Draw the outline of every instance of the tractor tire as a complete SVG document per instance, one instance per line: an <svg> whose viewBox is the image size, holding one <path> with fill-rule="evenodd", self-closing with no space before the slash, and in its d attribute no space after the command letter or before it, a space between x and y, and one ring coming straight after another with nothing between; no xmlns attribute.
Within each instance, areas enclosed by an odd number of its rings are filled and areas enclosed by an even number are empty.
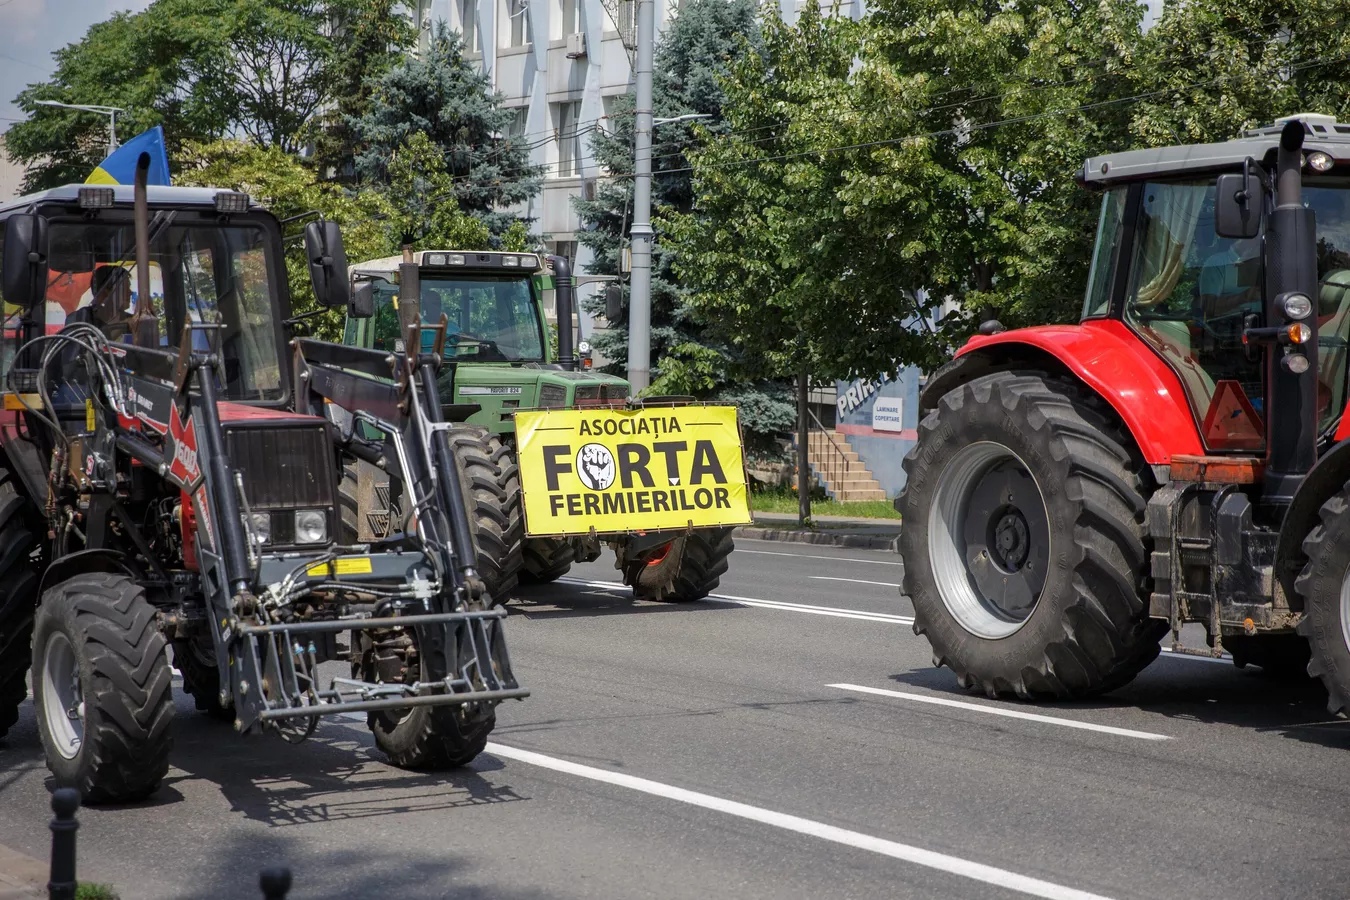
<svg viewBox="0 0 1350 900"><path fill-rule="evenodd" d="M1230 652L1237 668L1244 669L1251 665L1260 668L1263 675L1280 680L1308 680L1308 664L1310 660L1310 647L1308 641L1296 634L1224 636L1223 647Z"/></svg>
<svg viewBox="0 0 1350 900"><path fill-rule="evenodd" d="M1124 686L1158 655L1165 623L1148 619L1146 597L1149 558L1143 523L1151 472L1133 452L1128 434L1109 417L1109 408L1075 383L1038 373L1001 372L978 378L946 394L920 423L918 442L904 461L908 482L897 506L905 523L900 540L903 568L901 594L914 605L914 633L928 637L936 664L951 667L963 687L996 696L1082 698Z"/></svg>
<svg viewBox="0 0 1350 900"><path fill-rule="evenodd" d="M359 543L359 503L357 493L357 463L353 462L343 465L338 494L340 519L339 525L340 529L339 539L342 544L350 546Z"/></svg>
<svg viewBox="0 0 1350 900"><path fill-rule="evenodd" d="M704 598L720 584L720 576L729 568L729 557L735 548L731 528L708 528L694 531L671 541L659 551L629 560L622 546L616 554L616 565L623 573L624 583L632 587L636 598L670 602L691 602Z"/></svg>
<svg viewBox="0 0 1350 900"><path fill-rule="evenodd" d="M470 523L476 545L478 573L484 582L493 605L504 605L516 589L523 563L523 520L521 510L522 499L518 467L513 456L497 435L477 426L458 425L449 433L451 446L459 462L464 494L469 503Z"/></svg>
<svg viewBox="0 0 1350 900"><path fill-rule="evenodd" d="M368 713L367 721L377 746L396 767L417 770L438 770L466 766L482 752L495 725L495 710L469 714L463 706L420 707ZM369 632L354 635L354 655L352 666L354 677L372 681L378 664L374 661L375 645ZM420 676L429 677L424 668ZM355 655L357 647L361 648L359 655Z"/></svg>
<svg viewBox="0 0 1350 900"><path fill-rule="evenodd" d="M539 584L550 583L567 574L575 560L575 545L567 538L528 538L524 540L522 567L520 573L520 582L527 584Z"/></svg>
<svg viewBox="0 0 1350 900"><path fill-rule="evenodd" d="M1320 679L1328 693L1328 710L1333 714L1350 713L1350 542L1350 485L1323 504L1319 512L1320 522L1302 543L1303 551L1308 560L1296 581L1296 588L1304 603L1303 617L1296 631L1308 641L1310 649L1309 675Z"/></svg>
<svg viewBox="0 0 1350 900"><path fill-rule="evenodd" d="M32 659L31 644L39 581L33 555L36 544L36 534L30 502L14 488L7 471L0 466L0 739L17 722L19 709L28 696L26 679Z"/></svg>
<svg viewBox="0 0 1350 900"><path fill-rule="evenodd" d="M476 544L476 566L494 605L504 605L516 589L522 565L523 522L518 468L512 455L497 436L478 426L458 425L450 433L450 445L459 462L464 496L469 503L470 529ZM362 514L387 512L396 521L404 516L397 503L392 510L359 510L358 463L345 466L339 491L344 543L357 543L359 539L358 523ZM387 484L387 475L379 473L380 484Z"/></svg>
<svg viewBox="0 0 1350 900"><path fill-rule="evenodd" d="M174 665L182 675L184 691L193 697L196 709L217 720L232 722L235 718L233 699L221 702L221 684L210 635L195 635L174 641L173 646Z"/></svg>
<svg viewBox="0 0 1350 900"><path fill-rule="evenodd" d="M174 708L165 639L159 631L155 611L146 600L143 589L126 576L104 573L76 574L46 591L37 612L33 643L34 703L48 767L58 786L78 788L86 804L137 802L156 792L168 770Z"/></svg>

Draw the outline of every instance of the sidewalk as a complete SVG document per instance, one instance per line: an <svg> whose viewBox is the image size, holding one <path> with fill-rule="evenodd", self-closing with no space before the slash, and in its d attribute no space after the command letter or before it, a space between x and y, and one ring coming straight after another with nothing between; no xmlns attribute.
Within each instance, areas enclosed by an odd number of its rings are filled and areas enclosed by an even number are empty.
<svg viewBox="0 0 1350 900"><path fill-rule="evenodd" d="M46 886L49 873L48 864L0 844L0 900L38 900L47 896Z"/></svg>
<svg viewBox="0 0 1350 900"><path fill-rule="evenodd" d="M899 519L855 519L833 516L813 516L814 528L803 528L797 524L797 516L790 514L756 512L754 516L754 525L735 528L734 537L750 539L804 543L866 549L896 551L901 524Z"/></svg>

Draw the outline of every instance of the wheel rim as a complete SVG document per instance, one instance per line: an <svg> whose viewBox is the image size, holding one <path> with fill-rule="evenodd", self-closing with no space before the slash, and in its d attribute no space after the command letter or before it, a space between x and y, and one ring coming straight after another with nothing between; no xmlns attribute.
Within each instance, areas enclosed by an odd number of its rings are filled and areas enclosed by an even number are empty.
<svg viewBox="0 0 1350 900"><path fill-rule="evenodd" d="M58 632L51 635L44 650L42 671L43 687L43 713L56 751L65 759L72 759L79 753L85 735L85 707L78 662L71 643L65 635Z"/></svg>
<svg viewBox="0 0 1350 900"><path fill-rule="evenodd" d="M1342 636L1348 652L1350 652L1350 569L1343 579L1340 595L1340 620Z"/></svg>
<svg viewBox="0 0 1350 900"><path fill-rule="evenodd" d="M1050 535L1044 500L1033 475L1023 461L1007 447L993 442L979 442L963 447L941 471L928 524L928 550L936 586L947 609L963 628L980 637L995 639L1006 637L1018 631L1032 615L1044 586L1050 555Z"/></svg>
<svg viewBox="0 0 1350 900"><path fill-rule="evenodd" d="M660 564L667 558L673 547L674 541L670 541L662 546L646 560L645 567L652 567Z"/></svg>

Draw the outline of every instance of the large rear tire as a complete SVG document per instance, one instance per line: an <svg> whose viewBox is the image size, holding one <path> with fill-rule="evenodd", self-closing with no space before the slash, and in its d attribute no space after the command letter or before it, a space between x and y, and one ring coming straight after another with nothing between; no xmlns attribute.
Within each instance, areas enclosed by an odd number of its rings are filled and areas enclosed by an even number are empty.
<svg viewBox="0 0 1350 900"><path fill-rule="evenodd" d="M527 584L541 584L553 582L568 573L576 557L575 548L571 541L565 538L529 538L524 541L522 568L520 572L520 581Z"/></svg>
<svg viewBox="0 0 1350 900"><path fill-rule="evenodd" d="M899 506L904 523L899 545L904 561L901 593L915 606L914 632L929 638L936 664L951 667L962 686L994 696L1077 698L1108 691L1127 683L1158 655L1165 623L1149 620L1145 600L1148 557L1144 543L1145 490L1152 474L1132 452L1129 437L1109 416L1104 404L1073 383L1042 374L1003 372L979 378L946 394L921 422L918 442L904 462L908 478Z"/></svg>
<svg viewBox="0 0 1350 900"><path fill-rule="evenodd" d="M477 549L477 569L495 606L505 604L517 587L522 566L523 522L520 507L522 501L518 467L512 454L497 435L477 426L458 425L450 433L450 443L460 465L464 495L469 504L470 522Z"/></svg>
<svg viewBox="0 0 1350 900"><path fill-rule="evenodd" d="M1321 506L1320 521L1303 543L1303 550L1308 560L1296 582L1296 589L1303 599L1305 610L1297 632L1308 640L1311 658L1307 670L1309 674L1320 679L1328 693L1328 709L1333 714L1350 712L1350 485Z"/></svg>
<svg viewBox="0 0 1350 900"><path fill-rule="evenodd" d="M616 565L623 573L624 583L632 587L637 598L671 602L692 602L703 598L716 589L729 566L729 557L734 550L732 528L707 528L697 530L675 539L652 553L631 559L621 545L616 555Z"/></svg>
<svg viewBox="0 0 1350 900"><path fill-rule="evenodd" d="M167 773L172 742L172 685L165 640L157 626L156 615L139 585L123 575L95 573L74 576L46 591L37 613L33 644L34 697L40 735L49 768L58 786L77 788L87 804L136 802L154 793Z"/></svg>
<svg viewBox="0 0 1350 900"><path fill-rule="evenodd" d="M27 697L26 677L31 663L31 640L37 603L38 578L33 556L36 545L34 513L28 500L14 489L7 470L0 466L0 738L17 722L19 708Z"/></svg>
<svg viewBox="0 0 1350 900"><path fill-rule="evenodd" d="M516 589L522 566L523 523L518 467L509 449L503 445L499 437L478 426L459 424L450 433L450 446L459 462L463 493L469 507L470 529L476 544L476 567L495 606L505 604ZM345 466L339 491L344 543L357 543L360 536L358 525L363 517L373 532L382 528L386 534L404 527L402 503L406 493L388 509L363 509L360 504L361 492L358 478L362 473L375 479L369 495L375 498L376 505L389 496L388 475L367 464L358 462Z"/></svg>

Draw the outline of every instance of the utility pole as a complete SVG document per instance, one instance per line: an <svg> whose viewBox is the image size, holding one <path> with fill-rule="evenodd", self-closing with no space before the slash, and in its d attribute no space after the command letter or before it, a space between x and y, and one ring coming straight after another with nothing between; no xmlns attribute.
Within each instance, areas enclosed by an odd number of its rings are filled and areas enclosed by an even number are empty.
<svg viewBox="0 0 1350 900"><path fill-rule="evenodd" d="M636 396L648 387L650 383L651 260L654 233L651 224L651 153L653 118L653 91L652 80L655 34L654 0L637 0L634 209L631 231L631 280L629 309L628 376L631 394Z"/></svg>

